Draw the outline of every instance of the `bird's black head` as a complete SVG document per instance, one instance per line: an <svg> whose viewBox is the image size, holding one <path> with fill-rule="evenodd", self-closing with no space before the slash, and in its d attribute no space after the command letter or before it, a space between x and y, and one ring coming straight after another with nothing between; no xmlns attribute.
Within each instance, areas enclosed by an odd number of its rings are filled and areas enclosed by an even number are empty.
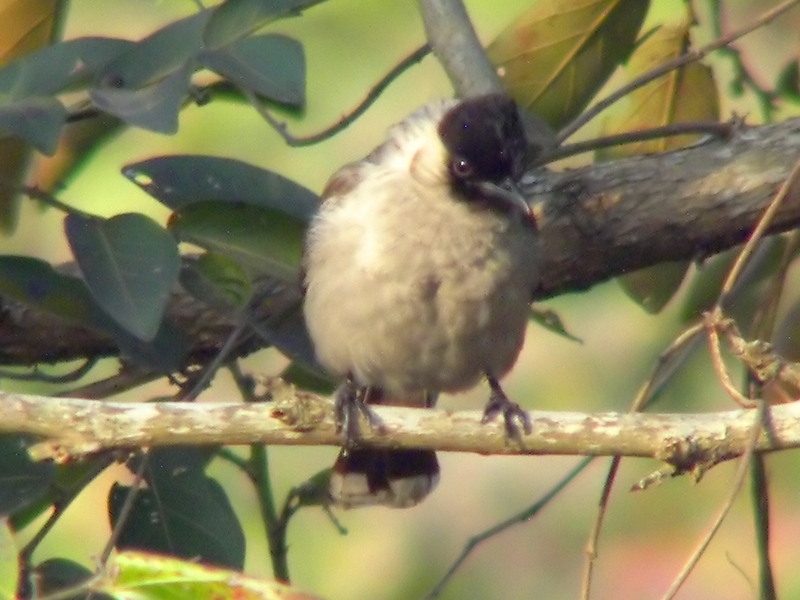
<svg viewBox="0 0 800 600"><path fill-rule="evenodd" d="M511 98L502 94L491 94L464 100L447 112L441 120L438 127L439 135L449 154L449 173L455 184L483 181L498 183L508 180L517 181L522 174L528 158L528 145L517 106Z"/></svg>
<svg viewBox="0 0 800 600"><path fill-rule="evenodd" d="M530 207L517 185L528 161L529 146L517 105L511 98L502 94L491 94L468 99L451 108L441 120L438 127L439 136L448 153L448 172L452 186L459 197L507 214L518 213L527 221L535 226L535 221Z"/></svg>

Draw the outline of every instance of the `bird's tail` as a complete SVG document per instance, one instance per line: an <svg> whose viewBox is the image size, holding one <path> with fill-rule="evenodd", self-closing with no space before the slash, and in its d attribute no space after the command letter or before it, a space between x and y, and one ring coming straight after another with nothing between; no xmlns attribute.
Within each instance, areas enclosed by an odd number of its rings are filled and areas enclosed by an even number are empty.
<svg viewBox="0 0 800 600"><path fill-rule="evenodd" d="M438 483L440 470L435 452L430 450L399 450L368 448L345 448L340 451L331 474L329 492L333 502L345 508L380 505L396 508L405 508L415 506L431 493ZM367 395L369 404L379 404L432 407L436 399L435 395L423 392L399 399L390 397L378 388L371 388Z"/></svg>

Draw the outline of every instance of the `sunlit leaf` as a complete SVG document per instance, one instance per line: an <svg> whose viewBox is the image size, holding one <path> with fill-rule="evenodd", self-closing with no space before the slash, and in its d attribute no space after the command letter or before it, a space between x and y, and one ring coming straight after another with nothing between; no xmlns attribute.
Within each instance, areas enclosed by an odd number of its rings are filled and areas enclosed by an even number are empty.
<svg viewBox="0 0 800 600"><path fill-rule="evenodd" d="M561 127L580 113L620 63L625 60L633 47L650 3L642 0L563 0L556 2L551 0L539 2L513 22L488 46L487 52L508 90L519 104L547 120L555 128Z"/></svg>
<svg viewBox="0 0 800 600"><path fill-rule="evenodd" d="M302 43L283 35L270 34L246 38L232 45L215 50L202 52L199 57L204 65L227 79L236 86L249 89L268 99L300 108L305 103L305 60Z"/></svg>
<svg viewBox="0 0 800 600"><path fill-rule="evenodd" d="M694 62L680 69L676 69L636 90L627 97L629 109L622 114L606 121L602 133L608 135L639 130L685 122L704 121L717 121L719 117L719 105L718 94L710 68L700 63ZM633 79L683 54L689 44L689 21L679 25L666 25L655 31L633 54L625 71L627 78ZM682 147L696 140L697 135L669 137L605 149L598 152L598 157L604 159L664 151Z"/></svg>
<svg viewBox="0 0 800 600"><path fill-rule="evenodd" d="M6 64L22 55L42 47L51 40L58 15L59 0L1 0L0 5L0 22L3 28L3 34L0 38L0 65Z"/></svg>
<svg viewBox="0 0 800 600"><path fill-rule="evenodd" d="M173 210L179 210L191 204L212 201L250 204L280 211L307 222L315 212L319 204L318 196L309 190L278 174L237 160L212 156L194 155L175 155L154 158L138 163L128 165L123 168L123 174L149 194Z"/></svg>
<svg viewBox="0 0 800 600"><path fill-rule="evenodd" d="M210 49L214 49L231 44L269 23L281 17L298 13L302 10L319 3L324 0L227 0L216 8L207 25L204 35L205 44Z"/></svg>
<svg viewBox="0 0 800 600"><path fill-rule="evenodd" d="M19 581L21 565L20 559L13 533L7 520L0 518L0 600L16 600L18 597L17 591L19 586Z"/></svg>
<svg viewBox="0 0 800 600"><path fill-rule="evenodd" d="M300 591L293 587L273 581L253 579L238 572L212 567L188 560L180 560L160 555L129 551L114 553L108 561L105 577L92 585L92 589L103 592L118 600L165 600L183 598L191 598L195 600L323 600L318 597Z"/></svg>
<svg viewBox="0 0 800 600"><path fill-rule="evenodd" d="M168 227L179 240L192 243L212 251L228 256L250 271L259 274L271 275L292 282L298 281L305 227L304 223L282 212L249 205L217 202L206 202L188 206L173 214Z"/></svg>
<svg viewBox="0 0 800 600"><path fill-rule="evenodd" d="M150 219L140 214L130 213L116 216L110 219L93 218L70 214L65 218L65 229L69 243L93 297L104 310L133 335L146 341L152 339L158 331L169 294L177 278L180 260L175 240L161 227Z"/></svg>

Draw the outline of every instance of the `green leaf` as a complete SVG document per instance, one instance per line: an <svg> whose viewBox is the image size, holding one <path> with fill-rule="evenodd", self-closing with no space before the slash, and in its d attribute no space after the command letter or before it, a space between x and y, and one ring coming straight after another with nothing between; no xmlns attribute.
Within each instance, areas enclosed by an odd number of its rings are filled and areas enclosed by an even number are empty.
<svg viewBox="0 0 800 600"><path fill-rule="evenodd" d="M139 491L134 502L134 506L125 523L118 541L118 547L122 549L132 548L170 554L238 569L243 568L245 553L245 541L241 526L222 487L214 479L207 477L203 471L207 458L197 448L162 448L152 453L146 475L148 488ZM116 525L123 502L132 489L121 485L114 485L109 496L109 508L112 526Z"/></svg>
<svg viewBox="0 0 800 600"><path fill-rule="evenodd" d="M105 570L106 576L92 585L92 589L103 592L118 600L173 600L187 598L194 600L323 600L317 596L311 595L284 584L267 580L260 580L246 576L241 573L168 557L138 552L120 552L112 555Z"/></svg>
<svg viewBox="0 0 800 600"><path fill-rule="evenodd" d="M287 36L271 34L246 38L231 46L200 53L199 59L205 66L221 75L237 86L249 89L268 99L299 108L303 106L305 101L305 58L302 44Z"/></svg>
<svg viewBox="0 0 800 600"><path fill-rule="evenodd" d="M0 517L8 517L34 503L47 494L55 476L56 468L52 462L33 462L27 454L27 448L33 441L33 437L17 434L0 434L0 456L4 457L0 463Z"/></svg>
<svg viewBox="0 0 800 600"><path fill-rule="evenodd" d="M7 520L0 518L0 600L16 600L20 581L20 559L13 533Z"/></svg>
<svg viewBox="0 0 800 600"><path fill-rule="evenodd" d="M302 258L305 223L282 212L244 204L233 204L222 202L205 202L188 206L174 213L170 219L169 228L180 241L193 243L201 247L227 256L252 273L273 276L289 282L299 282L299 270Z"/></svg>
<svg viewBox="0 0 800 600"><path fill-rule="evenodd" d="M178 116L184 99L188 92L192 67L187 62L183 67L156 83L139 89L96 88L89 91L92 102L101 110L121 119L129 125L139 127L159 133L174 134L178 129Z"/></svg>
<svg viewBox="0 0 800 600"><path fill-rule="evenodd" d="M221 254L207 253L200 256L195 260L185 261L180 272L180 283L192 295L210 306L238 311L245 307L252 293L252 282L246 271L239 266L235 261Z"/></svg>
<svg viewBox="0 0 800 600"><path fill-rule="evenodd" d="M531 307L530 319L550 331L568 339L583 344L583 340L567 331L560 316L554 311L550 309L542 309L535 307Z"/></svg>
<svg viewBox="0 0 800 600"><path fill-rule="evenodd" d="M319 3L324 0L227 0L216 8L207 25L203 36L206 47L210 49L217 49L231 44L269 23L282 17L298 13L302 10Z"/></svg>
<svg viewBox="0 0 800 600"><path fill-rule="evenodd" d="M169 208L179 210L191 204L212 201L250 204L280 211L307 222L318 208L319 199L316 194L279 174L232 159L199 155L174 155L155 158L124 166L122 172L126 177Z"/></svg>
<svg viewBox="0 0 800 600"><path fill-rule="evenodd" d="M83 280L58 273L49 263L34 258L18 256L0 256L0 294L45 311L69 322L85 326L111 335L127 358L162 373L173 372L182 367L188 351L188 340L171 326L162 324L154 338L149 341L144 341L130 334L97 305Z"/></svg>
<svg viewBox="0 0 800 600"><path fill-rule="evenodd" d="M46 596L63 591L63 590L86 582L94 575L85 567L68 559L60 558L53 558L44 561L35 567L34 571L37 583L37 590L42 596ZM75 594L70 600L83 600L88 597L85 592ZM97 600L105 600L110 597L104 594L98 594ZM97 597L92 593L92 598Z"/></svg>
<svg viewBox="0 0 800 600"><path fill-rule="evenodd" d="M57 99L49 97L35 97L0 105L0 131L17 137L27 142L45 154L52 155L56 150L61 131L66 121L68 114L65 108Z"/></svg>
<svg viewBox="0 0 800 600"><path fill-rule="evenodd" d="M797 102L800 98L800 67L796 58L788 63L780 72L777 78L775 89L776 93L781 97Z"/></svg>
<svg viewBox="0 0 800 600"><path fill-rule="evenodd" d="M115 58L136 43L126 40L96 37L85 37L52 44L22 57L0 69L0 92L8 98L14 100L35 96L50 96L81 83L85 85L91 81L91 75L98 69Z"/></svg>
<svg viewBox="0 0 800 600"><path fill-rule="evenodd" d="M693 121L716 121L719 117L719 103L718 94L711 69L705 65L696 62L670 72L631 92L627 98L628 109L616 118L607 120L602 129L602 135L610 135ZM631 81L676 58L685 52L690 42L690 21L688 17L683 23L660 27L634 52L625 70L626 78ZM596 156L603 160L665 151L683 147L698 140L696 135L668 137L604 149L597 152Z"/></svg>
<svg viewBox="0 0 800 600"><path fill-rule="evenodd" d="M676 261L656 265L629 273L617 278L624 292L650 314L658 314L672 298L680 287L691 264L691 261Z"/></svg>
<svg viewBox="0 0 800 600"><path fill-rule="evenodd" d="M164 229L150 219L140 214L128 213L105 219L70 214L65 219L65 230L71 248L94 299L108 314L133 335L145 341L152 340L158 331L170 292L177 279L180 263L176 242Z"/></svg>
<svg viewBox="0 0 800 600"><path fill-rule="evenodd" d="M336 390L336 384L329 376L308 367L304 364L293 360L280 374L281 379L302 389L322 395L330 395Z"/></svg>
<svg viewBox="0 0 800 600"><path fill-rule="evenodd" d="M635 45L636 38L649 7L649 2L640 0L562 0L558 2L539 2L508 26L486 49L491 61L497 68L509 92L521 106L541 116L557 129L569 122L582 111L620 63L625 60Z"/></svg>
<svg viewBox="0 0 800 600"><path fill-rule="evenodd" d="M202 47L202 34L212 10L207 9L169 24L131 46L99 71L97 76L103 87L114 87L132 90L154 83L183 69L195 57Z"/></svg>

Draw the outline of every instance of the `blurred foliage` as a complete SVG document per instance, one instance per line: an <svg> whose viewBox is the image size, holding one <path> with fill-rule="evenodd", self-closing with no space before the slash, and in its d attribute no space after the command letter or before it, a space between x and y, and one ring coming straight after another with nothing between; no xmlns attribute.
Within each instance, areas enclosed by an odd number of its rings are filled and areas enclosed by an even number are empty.
<svg viewBox="0 0 800 600"><path fill-rule="evenodd" d="M447 94L446 82L432 58L395 79L376 106L340 135L316 148L289 149L249 103L292 130L314 131L345 114L394 63L425 41L414 3L229 0L203 9L181 0L159 2L0 0L0 192L0 226L13 231L19 195L26 198L14 244L35 259L6 250L0 260L0 294L112 336L129 360L170 374L185 374L185 339L162 319L167 296L177 281L207 305L234 312L250 309L255 279L268 277L284 284L297 281L304 228L328 173L374 147L387 125L431 98ZM559 458L443 456L443 483L435 495L413 511L348 513L346 532L324 500L329 449L269 448L269 464L263 449L166 449L108 468L118 456L97 456L76 464L33 463L24 451L30 439L3 435L0 446L0 562L0 597L57 591L86 580L99 550L83 534L103 539L120 523L106 576L91 582L91 591L114 597L250 596L311 599L297 590L211 566L282 578L288 543L293 580L330 598L419 598L434 586L469 535L515 514L554 487L571 464ZM698 37L721 34L721 4L697 15L687 2L550 1L476 2L467 7L509 91L523 105L562 127L605 93L694 46ZM656 357L678 330L715 302L735 251L697 264L662 265L623 278L624 292L658 320L640 312L612 286L554 300L532 312L533 335L509 384L513 394L534 396L541 408L624 410ZM691 120L724 118L742 106L758 106L764 121L799 112L797 57L740 45L704 63L692 64L631 93L598 128L608 134ZM690 492L682 480L614 500L609 517L598 596L650 597L668 585L704 520L727 490L728 467L721 466ZM441 598L560 597L575 592L593 504L601 471L593 468L535 520L484 542L495 550L482 553L445 588ZM795 357L798 293L789 265L796 252L784 238L765 239L726 305L745 331L785 279L776 343ZM732 562L750 573L755 551L741 541L751 530L739 504L688 588L696 597L749 598L747 586L731 586ZM659 387L660 408L689 411L725 407L706 358L689 351ZM268 368L309 389L330 391L330 381L320 377L296 306L267 332L284 356ZM258 397L243 371L265 371L263 353L232 369L237 388L220 383L206 395ZM594 159L673 149L695 139L675 136L664 142L635 143L600 153ZM790 475L776 481L775 521L793 518L794 503L782 500L797 484ZM652 461L626 461L619 479L630 483L654 470ZM478 405L484 392L441 400L445 408ZM761 2L724 5L731 15L746 20ZM53 268L65 253L78 263L82 279ZM771 543L791 556L795 537L778 529ZM773 457L775 471L793 473L796 456ZM789 590L800 589L795 570L781 567L782 584ZM797 23L771 25L771 46ZM774 87L754 68L763 62L773 68ZM145 487L134 493L133 473L143 471ZM23 185L29 157L36 156L28 186ZM157 394L136 389L138 402Z"/></svg>

